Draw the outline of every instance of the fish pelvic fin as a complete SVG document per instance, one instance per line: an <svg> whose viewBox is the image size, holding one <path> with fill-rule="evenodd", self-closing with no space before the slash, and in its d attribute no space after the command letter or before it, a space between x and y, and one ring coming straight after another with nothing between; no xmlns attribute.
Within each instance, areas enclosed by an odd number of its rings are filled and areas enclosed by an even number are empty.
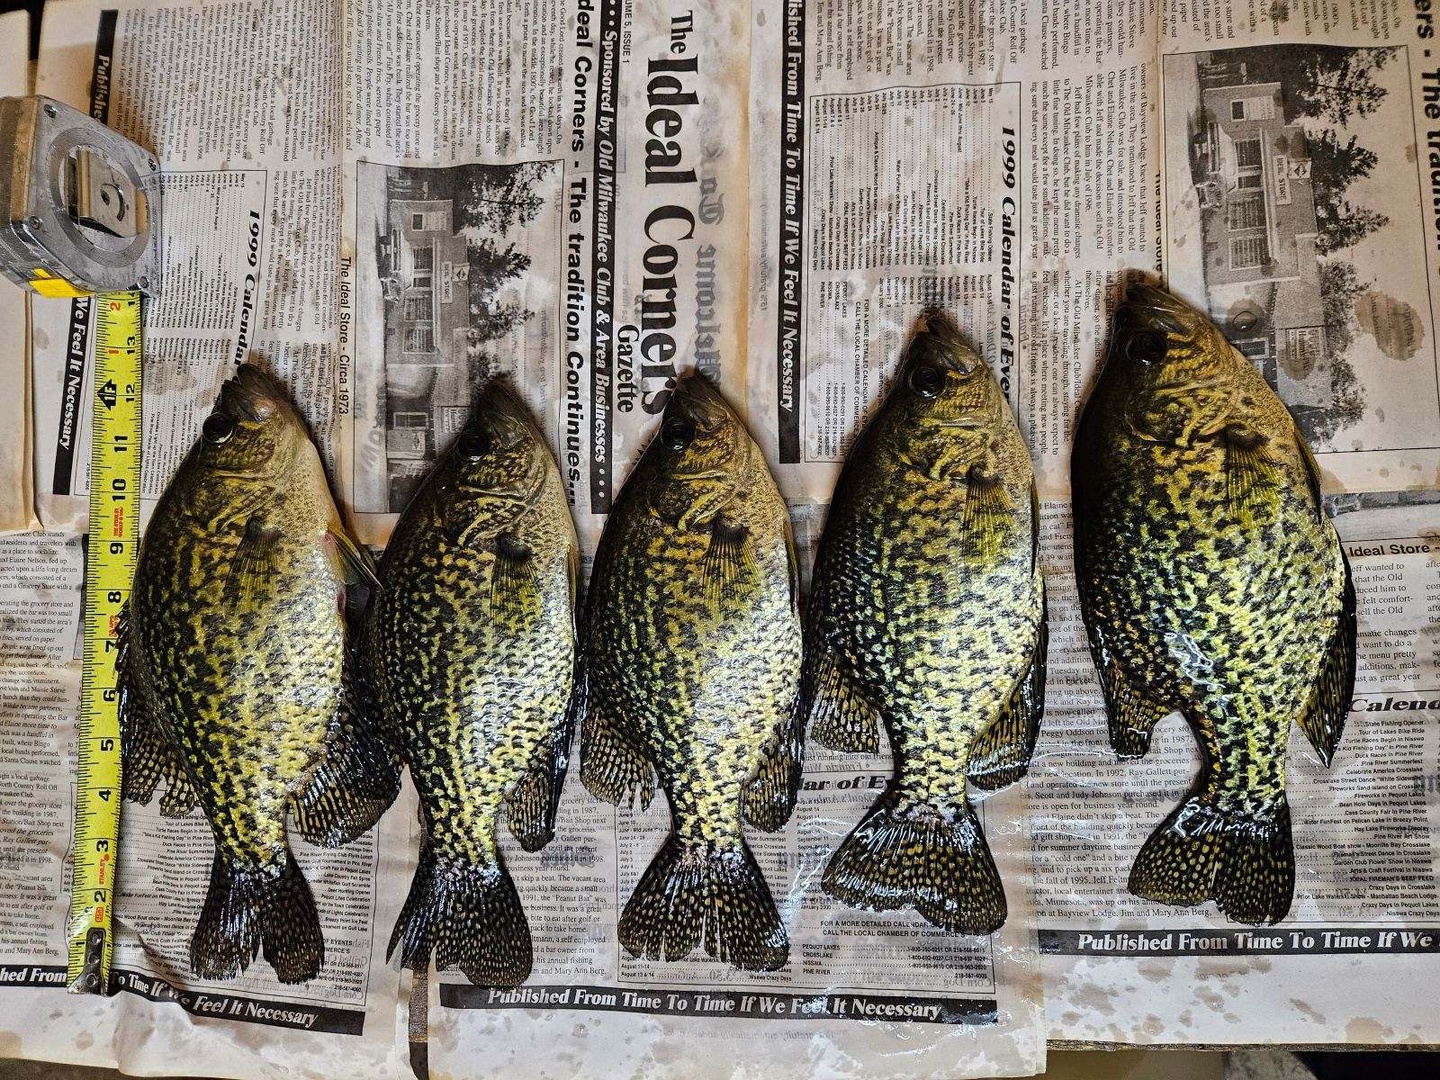
<svg viewBox="0 0 1440 1080"><path fill-rule="evenodd" d="M809 703L809 736L822 745L841 752L879 753L879 714L877 709L867 700L851 676L845 671L835 649L822 646L813 671L807 673L803 700Z"/></svg>
<svg viewBox="0 0 1440 1080"><path fill-rule="evenodd" d="M291 803L297 831L309 842L331 848L348 844L374 826L399 794L401 766L397 753L378 732L373 730L349 708L343 709L320 760L308 782Z"/></svg>
<svg viewBox="0 0 1440 1080"><path fill-rule="evenodd" d="M701 945L709 956L743 970L776 971L789 961L789 939L766 883L743 837L725 846L683 839L673 832L649 865L623 911L618 928L619 943L634 957L658 960L679 960Z"/></svg>
<svg viewBox="0 0 1440 1080"><path fill-rule="evenodd" d="M1342 609L1322 663L1320 673L1299 725L1324 765L1330 765L1343 732L1345 720L1353 698L1356 669L1356 648L1357 630L1356 597L1350 566L1342 548L1340 552L1344 573Z"/></svg>
<svg viewBox="0 0 1440 1080"><path fill-rule="evenodd" d="M512 880L502 863L478 864L439 859L428 841L422 847L414 879L387 949L387 962L399 947L402 965L416 971L427 971L433 955L437 969L458 967L472 983L482 986L517 986L529 976L534 958L529 926Z"/></svg>
<svg viewBox="0 0 1440 1080"><path fill-rule="evenodd" d="M995 721L985 730L972 747L967 773L970 783L983 790L996 790L1017 782L1026 774L1038 737L1044 706L1048 641L1048 611L1042 578L1038 584L1040 595L1040 617L1028 667L1021 675L1010 698Z"/></svg>
<svg viewBox="0 0 1440 1080"><path fill-rule="evenodd" d="M824 892L856 908L884 911L912 906L929 922L950 932L989 935L1006 920L1007 906L1002 883L977 818L967 804L948 809L911 800L891 786L830 859L822 877Z"/></svg>
<svg viewBox="0 0 1440 1080"><path fill-rule="evenodd" d="M316 977L324 961L324 942L312 892L292 854L287 851L283 867L250 868L228 861L218 849L213 860L209 891L191 942L191 967L197 978L227 979L242 973L260 952L283 984L305 983Z"/></svg>
<svg viewBox="0 0 1440 1080"><path fill-rule="evenodd" d="M1287 915L1293 896L1295 869L1288 804L1283 794L1263 814L1244 818L1226 814L1201 795L1190 795L1151 835L1136 858L1129 879L1129 891L1142 898L1177 906L1194 906L1213 898L1222 913L1243 924L1270 926Z"/></svg>
<svg viewBox="0 0 1440 1080"><path fill-rule="evenodd" d="M763 749L756 774L745 787L743 797L743 813L746 821L755 827L768 832L777 831L785 825L793 812L801 783L803 764L804 724L797 699L792 705L788 714L779 726L773 741Z"/></svg>
<svg viewBox="0 0 1440 1080"><path fill-rule="evenodd" d="M549 736L542 744L506 799L507 815L511 833L527 852L539 851L554 838L560 796L567 771L572 739L572 717L568 715L555 722Z"/></svg>

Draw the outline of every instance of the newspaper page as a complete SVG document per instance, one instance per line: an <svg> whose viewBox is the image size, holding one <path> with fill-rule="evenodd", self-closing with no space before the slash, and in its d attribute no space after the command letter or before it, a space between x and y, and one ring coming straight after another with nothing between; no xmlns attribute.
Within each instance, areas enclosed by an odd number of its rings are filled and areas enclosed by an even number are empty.
<svg viewBox="0 0 1440 1080"><path fill-rule="evenodd" d="M1431 5L1172 4L1162 9L1157 79L1161 267L1171 287L1208 312L1286 400L1315 449L1336 507L1359 598L1358 678L1344 739L1328 771L1296 734L1288 759L1297 865L1296 899L1289 916L1274 928L1242 928L1203 910L1168 909L1141 901L1123 890L1129 863L1149 832L1181 799L1199 760L1182 721L1166 720L1143 762L1118 763L1106 746L1103 706L1078 621L1063 505L1053 510L1050 698L1034 783L1036 864L1052 1038L1150 1043L1345 1042L1359 1045L1440 1042L1434 1011L1421 1005L1439 973L1436 903L1437 726L1428 710L1440 672L1436 650L1436 461L1440 424L1433 308L1437 231L1433 208L1440 157L1428 147L1440 113Z"/></svg>
<svg viewBox="0 0 1440 1080"><path fill-rule="evenodd" d="M921 309L936 303L958 318L1006 388L1033 453L1043 495L1051 638L1046 720L1027 786L1051 1039L1132 1043L1440 1043L1440 1030L1420 988L1435 979L1435 732L1422 705L1440 673L1428 640L1439 419L1430 286L1435 244L1428 154L1418 135L1440 124L1440 84L1427 76L1433 21L1405 5L1187 4L860 5L787 0L768 5L753 47L752 187L750 390L752 427L766 439L787 495L818 524L849 441L884 390ZM1144 761L1119 763L1108 748L1104 709L1076 607L1067 501L1071 426L1104 352L1113 308L1129 277L1158 276L1210 314L1285 398L1317 452L1361 593L1360 677L1348 731L1333 769L1323 770L1300 738L1291 750L1290 787L1300 879L1291 915L1273 930L1227 924L1211 907L1192 911L1145 904L1125 891L1129 864L1145 837L1181 799L1199 760L1182 722L1170 718Z"/></svg>
<svg viewBox="0 0 1440 1080"><path fill-rule="evenodd" d="M6 331L0 339L0 385L17 389L0 402L0 533L23 532L39 527L34 510L30 397L28 390L30 337L28 331L28 292L7 280L0 281L0 327ZM0 15L0 97L22 95L29 93L29 12L19 11Z"/></svg>
<svg viewBox="0 0 1440 1080"><path fill-rule="evenodd" d="M42 512L54 532L4 542L0 624L16 633L4 646L5 693L0 700L0 752L14 763L1 794L6 822L24 822L0 880L7 929L0 933L0 990L5 1054L113 1066L138 1075L170 1072L180 1060L190 1072L229 1076L332 1076L338 1063L352 1075L410 1076L404 1041L407 978L383 960L403 892L388 887L410 858L408 798L374 832L338 851L291 842L321 911L327 959L319 979L287 987L258 959L242 978L221 982L195 979L189 970L189 939L207 891L213 841L201 815L165 820L156 807L124 806L111 998L73 997L64 991L80 618L89 402L90 303L38 301L34 306L37 473L43 488ZM327 453L333 453L334 282L339 245L339 8L320 2L276 7L244 4L114 8L88 3L51 4L45 18L37 91L68 101L156 151L165 173L165 275L173 285L146 310L143 486L148 511L195 435L222 379L252 349L289 383Z"/></svg>
<svg viewBox="0 0 1440 1080"><path fill-rule="evenodd" d="M654 429L679 372L697 368L713 376L733 402L746 402L750 183L748 128L752 18L744 4L599 0L442 9L429 29L393 3L373 1L347 13L348 152L341 303L342 361L352 393L341 477L366 539L378 540L465 418L470 385L489 372L510 372L552 434L588 561L616 491ZM536 940L535 974L517 991L475 987L450 972L433 981L428 1054L431 1074L464 1074L475 1059L520 1076L583 1072L788 1075L806 1067L846 1074L1003 1075L1032 1072L1044 1064L1043 1016L1028 916L1028 847L1018 835L1003 870L1011 888L1011 922L993 938L949 937L920 920L851 912L818 889L823 862L885 785L887 764L814 754L794 819L780 834L749 836L791 934L791 963L775 974L740 973L699 957L672 964L632 960L615 939L619 912L668 830L666 810L618 811L590 797L573 777L561 805L557 840L536 856L508 855ZM439 35L441 62L392 68L377 40L423 51ZM1018 791L985 818L994 829L1018 831ZM448 37L471 43L460 56L444 56Z"/></svg>
<svg viewBox="0 0 1440 1080"><path fill-rule="evenodd" d="M165 179L165 293L146 313L144 496L149 510L196 433L222 379L249 354L287 379L313 428L356 529L379 547L417 484L463 422L472 386L490 374L511 374L552 436L588 558L616 492L659 418L679 371L702 368L739 404L747 386L750 12L731 5L523 0L502 4L298 3L112 4L66 0L47 14L39 89L85 108L159 154ZM620 812L591 798L573 777L561 806L560 839L537 855L506 851L536 936L536 973L524 989L502 995L445 976L429 982L428 1043L407 1019L411 982L381 956L412 873L418 840L413 802L394 807L376 834L334 853L297 846L339 960L306 988L280 988L262 964L230 984L198 984L186 971L187 936L204 893L205 824L127 807L116 996L95 1013L66 998L62 1009L17 987L17 1053L156 1071L183 1055L189 1069L238 1076L334 1071L389 1076L406 1054L434 1075L466 1075L479 1055L529 1075L612 1061L656 1071L794 1071L819 1054L839 1072L909 1071L919 1075L1027 1075L1044 1064L1044 1018L1024 839L1001 844L1012 918L1004 931L986 939L949 937L918 920L855 913L821 896L818 870L885 783L885 762L815 758L796 818L783 834L751 838L792 934L792 964L777 974L746 976L706 960L664 965L632 961L615 940L618 912L662 839L665 814ZM83 526L89 398L87 304L36 304L37 474L45 523L67 537ZM1019 790L986 804L991 836L1018 832L1026 818ZM68 808L44 840L63 854ZM34 929L35 940L63 942L59 923Z"/></svg>

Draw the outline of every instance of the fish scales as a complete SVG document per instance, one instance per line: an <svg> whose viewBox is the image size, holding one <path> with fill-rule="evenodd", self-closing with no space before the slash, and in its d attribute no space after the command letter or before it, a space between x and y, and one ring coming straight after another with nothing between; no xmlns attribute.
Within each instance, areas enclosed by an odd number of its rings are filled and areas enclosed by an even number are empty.
<svg viewBox="0 0 1440 1080"><path fill-rule="evenodd" d="M419 868L390 945L411 968L458 966L473 982L488 985L516 985L528 976L533 953L528 924L499 847L497 830L503 816L525 850L537 850L553 836L556 808L567 765L572 723L568 716L575 660L574 611L576 540L557 467L541 433L509 388L495 381L477 398L469 424L402 514L381 564L382 590L366 627L364 656L372 672L379 723L399 745L419 795L424 836Z"/></svg>
<svg viewBox="0 0 1440 1080"><path fill-rule="evenodd" d="M597 552L585 617L586 714L582 727L582 779L595 795L623 805L637 795L648 806L657 776L670 802L673 831L641 880L620 919L619 940L635 956L676 960L702 945L710 955L748 969L774 969L788 958L788 942L772 898L744 839L743 820L767 830L779 828L790 815L799 783L801 747L796 706L801 645L794 554L785 505L755 444L723 398L698 375L680 381L664 416L660 434L645 452L618 498Z"/></svg>
<svg viewBox="0 0 1440 1080"><path fill-rule="evenodd" d="M1029 762L1043 701L1044 631L1043 580L1035 560L1035 521L1031 459L997 384L981 359L963 345L954 325L932 312L912 343L886 400L850 447L817 552L807 621L805 697L814 740L844 751L878 751L877 717L888 733L897 771L886 792L829 863L822 883L828 892L856 906L883 909L913 906L935 924L957 931L990 932L1005 920L1004 892L967 797L967 780L989 789L1018 779Z"/></svg>
<svg viewBox="0 0 1440 1080"><path fill-rule="evenodd" d="M1155 722L1178 708L1189 722L1203 756L1201 774L1185 802L1151 835L1133 867L1129 887L1144 898L1191 906L1213 898L1223 912L1244 923L1272 923L1286 915L1293 891L1294 865L1285 782L1289 727L1297 720L1327 764L1338 742L1354 679L1355 599L1345 555L1320 502L1318 471L1294 419L1257 370L1204 318L1158 288L1136 286L1118 312L1112 350L1078 427L1073 465L1077 582L1092 649L1107 697L1112 743L1123 758L1145 754Z"/></svg>
<svg viewBox="0 0 1440 1080"><path fill-rule="evenodd" d="M241 972L261 948L283 982L313 979L323 960L323 939L312 896L289 850L285 819L293 807L301 833L316 843L343 844L369 828L397 793L398 774L383 741L348 721L344 590L370 570L343 530L317 452L282 388L258 369L245 364L225 386L198 442L167 487L146 531L121 632L120 679L125 798L147 803L164 779L163 814L185 815L198 803L213 830L216 848L210 891L191 945L192 968L203 977L224 978Z"/></svg>

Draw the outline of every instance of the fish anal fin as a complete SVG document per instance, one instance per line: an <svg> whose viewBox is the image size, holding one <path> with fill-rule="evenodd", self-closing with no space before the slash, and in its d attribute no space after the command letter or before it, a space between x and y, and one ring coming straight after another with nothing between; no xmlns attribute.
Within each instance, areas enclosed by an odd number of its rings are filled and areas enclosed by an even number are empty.
<svg viewBox="0 0 1440 1080"><path fill-rule="evenodd" d="M304 788L292 799L292 811L298 832L309 842L326 847L339 847L354 840L373 827L399 794L401 765L397 751L355 706L353 696L347 693L321 757Z"/></svg>
<svg viewBox="0 0 1440 1080"><path fill-rule="evenodd" d="M823 654L816 662L818 666L809 698L811 711L808 720L810 737L823 746L844 752L879 753L879 713L844 667L842 659L835 648L825 648Z"/></svg>
<svg viewBox="0 0 1440 1080"><path fill-rule="evenodd" d="M559 801L567 770L572 740L571 716L567 714L553 724L548 738L542 742L526 771L520 777L506 799L507 813L511 833L527 852L539 851L554 837Z"/></svg>
<svg viewBox="0 0 1440 1080"><path fill-rule="evenodd" d="M1350 567L1342 547L1340 553L1344 571L1344 585L1341 611L1326 650L1316 682L1304 711L1299 720L1299 725L1324 765L1330 765L1343 732L1345 720L1352 700L1355 680L1357 627L1356 596Z"/></svg>
<svg viewBox="0 0 1440 1080"><path fill-rule="evenodd" d="M803 767L804 725L797 700L775 733L774 739L763 748L756 774L747 784L743 797L743 812L746 820L757 829L773 832L783 827L793 812L801 782Z"/></svg>
<svg viewBox="0 0 1440 1080"><path fill-rule="evenodd" d="M631 805L637 796L642 810L648 807L654 796L655 776L651 762L624 732L617 720L595 702L589 702L580 725L581 739L581 780L586 789L598 798L619 806Z"/></svg>
<svg viewBox="0 0 1440 1080"><path fill-rule="evenodd" d="M1124 671L1117 656L1106 640L1106 630L1098 623L1090 623L1089 630L1092 655L1105 699L1111 746L1120 758L1140 758L1147 753L1155 725L1172 711L1168 706L1154 703L1133 685Z"/></svg>
<svg viewBox="0 0 1440 1080"><path fill-rule="evenodd" d="M1024 776L1031 760L1037 739L1044 707L1048 642L1048 609L1042 580L1037 584L1040 591L1040 616L1028 666L1018 680L1010 698L997 718L973 745L967 771L970 782L982 790L995 790L1012 784Z"/></svg>

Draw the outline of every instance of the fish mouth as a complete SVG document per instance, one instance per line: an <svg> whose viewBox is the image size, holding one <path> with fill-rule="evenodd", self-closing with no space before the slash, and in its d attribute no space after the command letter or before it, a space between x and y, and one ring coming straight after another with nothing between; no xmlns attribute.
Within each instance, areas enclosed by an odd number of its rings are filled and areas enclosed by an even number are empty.
<svg viewBox="0 0 1440 1080"><path fill-rule="evenodd" d="M254 422L267 420L281 410L290 408L287 392L275 378L253 364L245 363L239 366L234 376L223 382L214 411L225 413L234 419Z"/></svg>
<svg viewBox="0 0 1440 1080"><path fill-rule="evenodd" d="M473 399L472 412L498 443L512 445L528 434L540 441L544 441L528 407L507 375L491 377L480 389Z"/></svg>
<svg viewBox="0 0 1440 1080"><path fill-rule="evenodd" d="M708 421L712 423L735 417L734 411L709 376L697 370L681 376L677 382L673 395L689 416L697 421Z"/></svg>
<svg viewBox="0 0 1440 1080"><path fill-rule="evenodd" d="M1139 325L1163 329L1173 334L1182 335L1188 332L1193 314L1188 306L1168 292L1148 282L1138 281L1130 284L1121 310Z"/></svg>
<svg viewBox="0 0 1440 1080"><path fill-rule="evenodd" d="M983 365L983 361L967 343L957 323L945 312L937 308L929 308L923 314L914 337L907 352L912 355L918 352L923 354L925 359L963 375L969 375Z"/></svg>

